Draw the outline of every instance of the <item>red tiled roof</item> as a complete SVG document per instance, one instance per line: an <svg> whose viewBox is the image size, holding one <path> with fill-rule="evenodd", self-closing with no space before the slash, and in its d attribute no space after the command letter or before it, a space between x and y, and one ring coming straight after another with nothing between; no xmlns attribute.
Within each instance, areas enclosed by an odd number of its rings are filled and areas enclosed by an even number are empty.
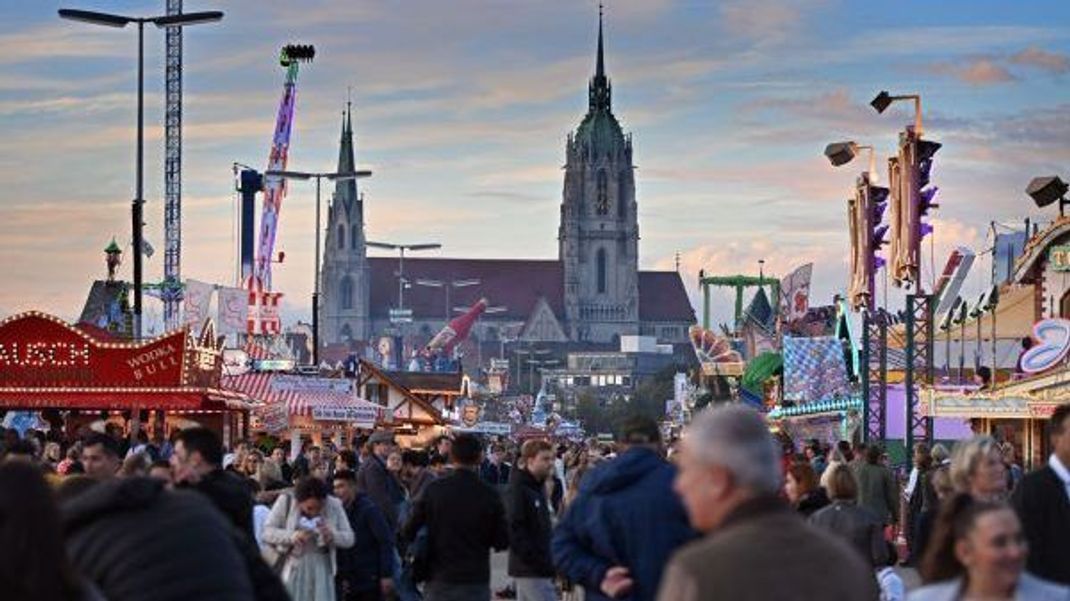
<svg viewBox="0 0 1070 601"><path fill-rule="evenodd" d="M539 298L544 298L558 319L564 320L563 283L563 265L557 260L418 258L406 258L404 265L406 278L413 284L405 292L405 307L413 310L416 319L444 318L446 311L444 289L417 285L415 280L424 279L443 281L479 279L481 284L451 290L449 303L453 306L470 306L485 296L491 306L505 306L507 311L495 317L513 320L527 320ZM694 321L695 316L678 273L673 271L661 272L639 272L640 316L641 321ZM397 306L398 283L397 278L398 259L390 257L370 257L370 310L373 318L386 318L390 307ZM450 317L454 316L451 306Z"/></svg>

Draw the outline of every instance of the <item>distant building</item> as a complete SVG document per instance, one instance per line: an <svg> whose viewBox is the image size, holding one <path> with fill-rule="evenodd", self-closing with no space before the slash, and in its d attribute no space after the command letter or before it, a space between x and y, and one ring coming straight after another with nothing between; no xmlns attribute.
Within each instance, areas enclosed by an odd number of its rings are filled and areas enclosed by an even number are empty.
<svg viewBox="0 0 1070 601"><path fill-rule="evenodd" d="M412 322L404 326L412 345L431 338L454 314L454 307L472 305L481 297L504 310L482 316L471 336L481 344L472 347L486 360L485 343L501 342L503 352L505 340L616 349L622 336L645 335L667 344L687 344L689 327L696 319L678 272L638 271L639 234L632 143L611 110L612 87L606 73L600 19L595 73L588 84L588 110L576 131L568 135L556 259L534 260L514 259L404 258L404 308L412 310ZM393 331L389 310L398 307L398 258L365 257L362 204L354 182L338 182L330 208L323 268L322 330L324 343L335 355L339 347L376 349L379 337ZM338 171L352 170L354 164L351 121L344 119ZM450 283L472 279L479 283L457 288ZM437 287L418 285L420 279L441 282Z"/></svg>

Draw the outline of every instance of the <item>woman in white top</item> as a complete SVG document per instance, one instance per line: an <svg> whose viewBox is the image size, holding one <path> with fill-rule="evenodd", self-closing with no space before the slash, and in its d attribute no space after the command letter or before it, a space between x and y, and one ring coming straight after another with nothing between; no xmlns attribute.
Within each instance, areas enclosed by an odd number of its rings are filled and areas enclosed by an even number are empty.
<svg viewBox="0 0 1070 601"><path fill-rule="evenodd" d="M960 494L949 501L942 511L931 542L922 561L921 572L924 581L931 584L913 592L908 597L908 601L970 601L974 600L997 601L1070 601L1070 589L1035 577L1024 571L1027 548L1017 515L1008 505L998 502L977 500L966 494Z"/></svg>
<svg viewBox="0 0 1070 601"><path fill-rule="evenodd" d="M285 493L277 499L263 528L263 542L275 546L280 554L282 563L281 576L293 601L335 601L336 548L350 548L354 543L354 535L341 502L330 495L328 485L320 479L311 477L300 481L295 487L292 494Z"/></svg>

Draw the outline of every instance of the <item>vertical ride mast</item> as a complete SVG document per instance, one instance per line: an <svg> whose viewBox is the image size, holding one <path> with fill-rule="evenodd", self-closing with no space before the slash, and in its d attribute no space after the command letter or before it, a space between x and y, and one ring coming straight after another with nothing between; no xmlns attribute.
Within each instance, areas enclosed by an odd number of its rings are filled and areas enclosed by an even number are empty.
<svg viewBox="0 0 1070 601"><path fill-rule="evenodd" d="M165 151L164 161L165 215L164 222L165 234L164 278L159 292L164 304L165 329L169 330L178 327L182 297L181 270L181 187L182 143L181 135L182 121L182 26L166 27L165 40ZM171 16L182 14L182 0L166 0L166 15Z"/></svg>

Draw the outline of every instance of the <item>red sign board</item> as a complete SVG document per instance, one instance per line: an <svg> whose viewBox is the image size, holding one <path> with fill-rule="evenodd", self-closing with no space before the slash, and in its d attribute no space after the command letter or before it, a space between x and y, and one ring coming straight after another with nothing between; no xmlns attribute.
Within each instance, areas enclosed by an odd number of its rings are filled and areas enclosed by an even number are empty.
<svg viewBox="0 0 1070 601"><path fill-rule="evenodd" d="M100 341L54 317L41 313L31 312L9 318L0 324L0 390L14 388L83 388L96 389L119 388L175 388L183 385L186 366L186 331L178 331L141 344Z"/></svg>

